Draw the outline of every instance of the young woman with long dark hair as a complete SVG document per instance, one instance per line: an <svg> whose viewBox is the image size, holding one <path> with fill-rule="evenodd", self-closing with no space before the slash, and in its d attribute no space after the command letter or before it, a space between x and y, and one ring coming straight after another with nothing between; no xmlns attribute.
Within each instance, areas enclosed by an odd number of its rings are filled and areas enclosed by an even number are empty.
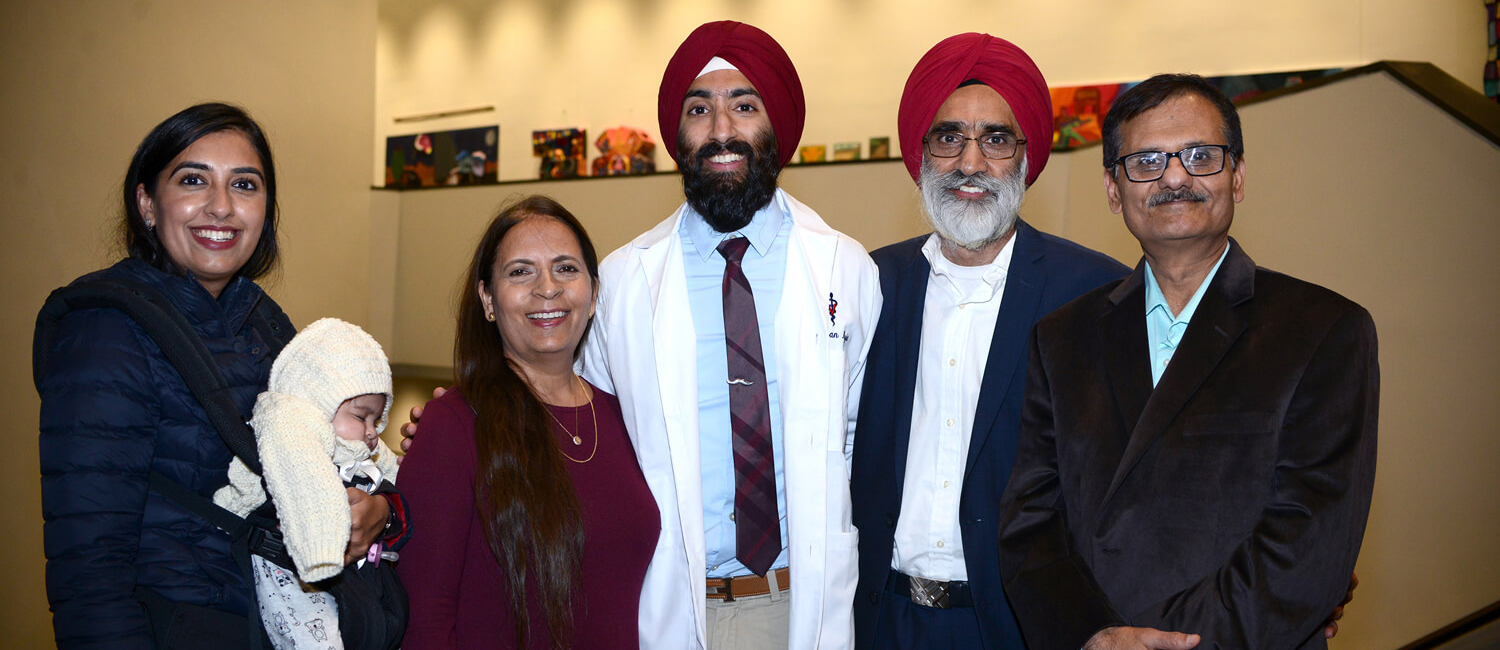
<svg viewBox="0 0 1500 650"><path fill-rule="evenodd" d="M39 440L48 595L58 648L246 648L260 631L253 628L254 589L231 555L231 536L159 492L152 474L206 497L225 485L232 454L185 381L142 325L117 308L76 309L62 318L46 350L37 384L41 400ZM206 102L184 109L160 123L138 144L120 193L120 244L126 259L78 279L75 283L105 280L155 290L197 332L240 413L247 416L267 382L276 342L296 333L289 320L256 283L278 267L277 179L270 146L260 125L238 106ZM350 556L360 557L385 527L389 505L354 490ZM254 325L264 311L265 329Z"/></svg>
<svg viewBox="0 0 1500 650"><path fill-rule="evenodd" d="M402 648L635 648L638 644L637 622L640 588L659 533L659 515L627 437L617 398L589 385L573 372L573 364L590 324L597 292L598 257L582 225L561 204L535 195L509 204L491 221L474 254L460 295L454 359L457 387L425 406L421 434L403 463L399 486L421 519L398 567L410 598L411 620Z"/></svg>

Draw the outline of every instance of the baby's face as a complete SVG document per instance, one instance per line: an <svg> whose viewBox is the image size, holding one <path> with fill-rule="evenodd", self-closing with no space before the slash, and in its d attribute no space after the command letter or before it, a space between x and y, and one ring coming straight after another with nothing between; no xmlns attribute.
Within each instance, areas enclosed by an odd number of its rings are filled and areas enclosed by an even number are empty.
<svg viewBox="0 0 1500 650"><path fill-rule="evenodd" d="M347 400L340 405L333 418L332 423L336 436L345 440L364 442L371 450L375 448L378 434L377 427L385 407L385 396L380 394L365 394Z"/></svg>

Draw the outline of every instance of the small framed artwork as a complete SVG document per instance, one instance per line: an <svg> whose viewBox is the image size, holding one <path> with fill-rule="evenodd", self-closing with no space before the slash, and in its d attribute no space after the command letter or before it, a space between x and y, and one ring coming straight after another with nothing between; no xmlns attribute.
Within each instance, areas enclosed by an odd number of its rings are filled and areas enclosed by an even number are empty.
<svg viewBox="0 0 1500 650"><path fill-rule="evenodd" d="M498 181L498 125L404 135L388 137L385 158L385 187L408 188L467 185L494 183Z"/></svg>
<svg viewBox="0 0 1500 650"><path fill-rule="evenodd" d="M541 180L579 177L586 173L585 161L587 154L586 144L587 138L585 129L569 128L532 131L533 155L540 158L538 176Z"/></svg>
<svg viewBox="0 0 1500 650"><path fill-rule="evenodd" d="M826 161L826 145L806 145L799 148L800 156L800 162L805 163L821 163Z"/></svg>

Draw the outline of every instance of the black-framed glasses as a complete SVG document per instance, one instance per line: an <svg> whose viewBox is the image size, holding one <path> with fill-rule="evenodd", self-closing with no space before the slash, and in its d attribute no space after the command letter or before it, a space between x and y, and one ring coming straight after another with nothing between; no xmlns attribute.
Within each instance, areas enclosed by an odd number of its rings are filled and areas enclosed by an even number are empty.
<svg viewBox="0 0 1500 650"><path fill-rule="evenodd" d="M1158 180L1163 176L1172 158L1178 158L1186 172L1192 176L1207 176L1217 174L1223 170L1227 157L1228 146L1224 145L1201 145L1186 148L1174 153L1155 151L1138 152L1116 159L1115 164L1123 165L1127 178L1134 182L1149 182Z"/></svg>
<svg viewBox="0 0 1500 650"><path fill-rule="evenodd" d="M1026 143L1026 139L1018 139L1014 134L1002 132L985 133L977 137L966 137L958 132L944 132L930 133L922 139L928 154L940 158L952 158L960 156L969 141L975 141L978 145L981 153L986 159L1001 160L1012 158L1020 147Z"/></svg>

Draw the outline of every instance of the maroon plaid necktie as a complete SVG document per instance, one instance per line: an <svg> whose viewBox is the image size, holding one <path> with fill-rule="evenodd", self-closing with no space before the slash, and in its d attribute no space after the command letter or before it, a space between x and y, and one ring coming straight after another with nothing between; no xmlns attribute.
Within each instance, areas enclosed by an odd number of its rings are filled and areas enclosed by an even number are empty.
<svg viewBox="0 0 1500 650"><path fill-rule="evenodd" d="M736 533L736 556L754 575L765 576L781 549L768 395L762 349L752 289L740 263L750 243L747 238L737 237L724 240L717 248L727 262L722 287L733 449L736 480L735 511Z"/></svg>

